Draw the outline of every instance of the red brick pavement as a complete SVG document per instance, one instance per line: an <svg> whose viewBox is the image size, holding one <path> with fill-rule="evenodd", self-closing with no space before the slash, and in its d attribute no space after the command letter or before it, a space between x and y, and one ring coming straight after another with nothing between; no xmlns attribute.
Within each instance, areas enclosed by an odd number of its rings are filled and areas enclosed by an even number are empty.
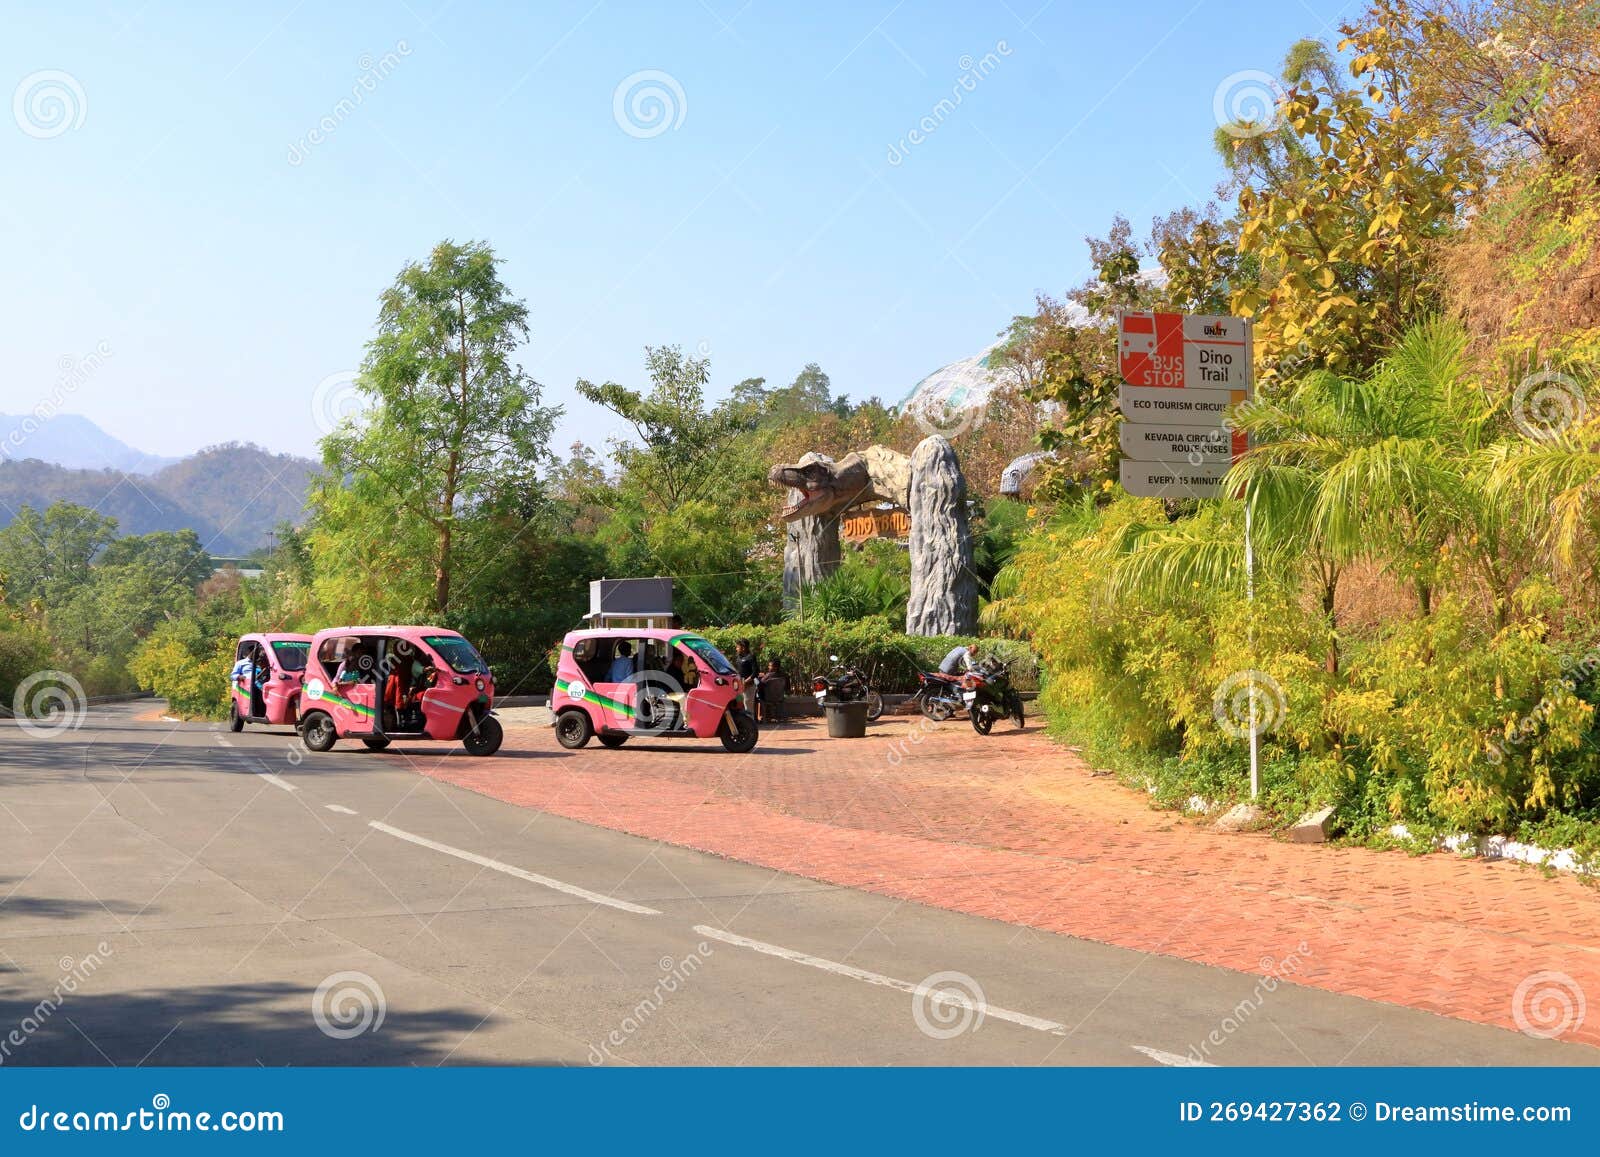
<svg viewBox="0 0 1600 1157"><path fill-rule="evenodd" d="M1525 1024L1561 1020L1560 996L1568 983L1600 1002L1600 893L1570 877L1550 878L1524 866L1341 847L1294 845L1261 835L1219 835L1198 822L1162 812L1032 729L1019 733L1004 724L982 739L965 724L885 719L863 740L829 740L819 723L798 724L766 732L756 753L735 757L714 746L678 743L563 752L547 728L511 727L501 757L430 760L423 773L511 803L852 888L1134 949L1259 974L1293 958L1293 982L1505 1027L1520 1027L1512 1004L1524 980ZM1600 1046L1599 1009L1562 1036Z"/></svg>

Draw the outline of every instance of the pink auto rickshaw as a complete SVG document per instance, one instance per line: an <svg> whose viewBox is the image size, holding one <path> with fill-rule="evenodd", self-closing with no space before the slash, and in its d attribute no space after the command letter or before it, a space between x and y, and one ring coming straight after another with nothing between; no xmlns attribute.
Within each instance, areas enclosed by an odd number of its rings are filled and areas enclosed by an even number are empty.
<svg viewBox="0 0 1600 1157"><path fill-rule="evenodd" d="M236 648L235 662L230 675L229 727L232 732L241 731L246 723L295 726L298 720L298 711L311 635L289 633L251 633L241 637Z"/></svg>
<svg viewBox="0 0 1600 1157"><path fill-rule="evenodd" d="M748 752L757 745L757 721L742 707L740 678L730 662L707 638L673 629L607 628L570 632L563 641L550 707L558 743L569 749L583 748L592 737L608 748L621 747L630 737L719 739L729 752Z"/></svg>
<svg viewBox="0 0 1600 1157"><path fill-rule="evenodd" d="M472 756L489 756L499 750L504 732L492 713L494 686L492 672L472 644L457 632L431 626L354 626L320 630L310 642L299 729L306 747L318 753L331 749L339 738L359 738L371 751L382 751L394 740L461 741Z"/></svg>

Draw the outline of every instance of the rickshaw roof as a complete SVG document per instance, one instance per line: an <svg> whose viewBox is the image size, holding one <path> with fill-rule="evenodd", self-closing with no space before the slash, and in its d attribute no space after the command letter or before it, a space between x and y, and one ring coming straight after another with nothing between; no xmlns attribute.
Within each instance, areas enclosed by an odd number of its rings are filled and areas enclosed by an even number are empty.
<svg viewBox="0 0 1600 1157"><path fill-rule="evenodd" d="M608 627L575 630L567 634L563 641L565 645L570 645L575 641L587 639L619 638L636 639L643 638L669 641L684 637L703 638L698 632L678 628L641 628Z"/></svg>
<svg viewBox="0 0 1600 1157"><path fill-rule="evenodd" d="M253 632L241 635L239 641L258 641L267 643L282 642L309 642L314 638L310 634L287 632Z"/></svg>
<svg viewBox="0 0 1600 1157"><path fill-rule="evenodd" d="M459 632L446 628L431 626L399 625L358 625L328 628L317 632L316 638L348 636L366 634L387 634L395 636L415 639L425 636L445 636L462 637Z"/></svg>

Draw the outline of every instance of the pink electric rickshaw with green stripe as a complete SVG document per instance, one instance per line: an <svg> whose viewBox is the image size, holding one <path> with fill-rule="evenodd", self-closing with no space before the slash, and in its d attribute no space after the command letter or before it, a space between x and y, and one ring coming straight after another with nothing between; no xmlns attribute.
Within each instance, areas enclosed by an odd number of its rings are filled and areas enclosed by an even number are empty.
<svg viewBox="0 0 1600 1157"><path fill-rule="evenodd" d="M662 628L605 628L571 632L564 638L550 705L558 743L569 749L583 748L593 737L606 747L619 748L631 738L670 739L718 739L729 752L748 752L757 745L757 721L742 707L740 679L734 666L710 641L694 633Z"/></svg>
<svg viewBox="0 0 1600 1157"><path fill-rule="evenodd" d="M462 742L471 755L488 756L499 750L504 732L492 713L494 686L492 671L469 641L457 632L431 626L353 626L321 630L311 639L301 700L299 730L310 751L327 752L339 738L358 738L371 750L380 751L396 740Z"/></svg>

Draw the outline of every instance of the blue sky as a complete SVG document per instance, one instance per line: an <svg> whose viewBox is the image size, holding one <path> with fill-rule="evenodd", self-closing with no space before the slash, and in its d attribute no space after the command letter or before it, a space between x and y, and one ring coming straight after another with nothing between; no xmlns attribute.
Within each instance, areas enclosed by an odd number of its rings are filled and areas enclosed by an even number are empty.
<svg viewBox="0 0 1600 1157"><path fill-rule="evenodd" d="M645 344L677 343L710 354L717 392L750 375L784 382L814 359L848 395L899 398L930 369L979 351L1041 288L1058 294L1088 272L1082 238L1121 211L1142 229L1155 214L1209 198L1221 172L1211 148L1217 86L1241 70L1275 72L1296 37L1327 36L1358 7L1333 0L1275 3L955 3L599 2L508 5L429 0L338 6L268 0L219 12L206 5L1 4L0 90L13 95L10 117L0 113L0 316L7 358L0 411L22 412L53 395L140 449L171 456L233 438L300 453L315 452L318 384L358 366L383 287L441 238L488 240L505 262L503 277L530 308L533 334L521 362L567 410L557 441L602 443L616 425L572 392L577 377L640 384ZM615 115L619 85L640 72L673 105L669 124ZM907 149L909 131L931 115L936 128ZM934 113L968 75L958 108Z"/></svg>

